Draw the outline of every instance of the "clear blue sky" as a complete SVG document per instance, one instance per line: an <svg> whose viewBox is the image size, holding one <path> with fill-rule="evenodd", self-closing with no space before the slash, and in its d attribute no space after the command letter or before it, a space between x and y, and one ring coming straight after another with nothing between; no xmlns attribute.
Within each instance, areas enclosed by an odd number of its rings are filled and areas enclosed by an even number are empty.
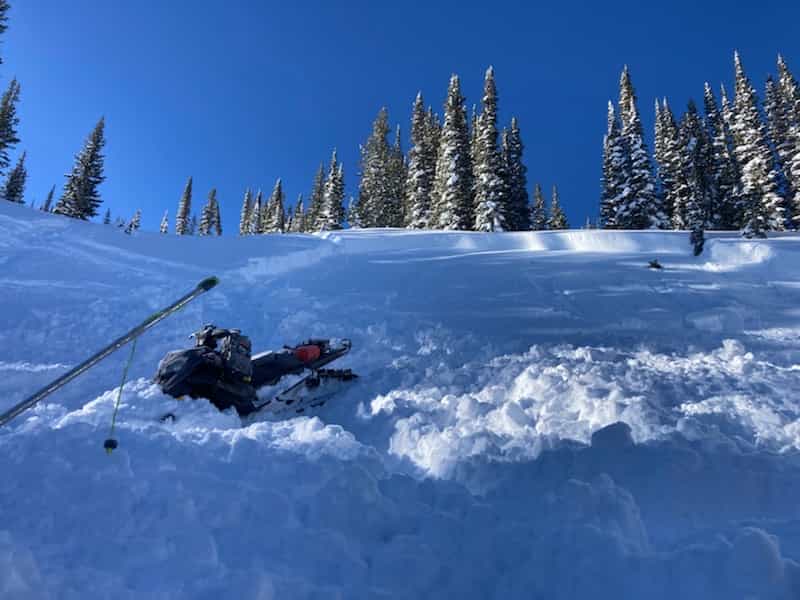
<svg viewBox="0 0 800 600"><path fill-rule="evenodd" d="M227 234L236 231L244 188L263 188L267 194L280 176L291 203L299 192L308 193L316 167L336 146L344 163L348 193L356 194L359 145L369 133L375 113L385 104L407 138L411 104L418 89L440 113L450 73L459 73L469 105L480 100L483 74L488 65L495 66L503 123L515 115L520 119L530 183L557 184L573 225L597 214L601 150L608 98L616 98L619 72L626 62L630 67L652 148L653 100L666 94L675 109L681 111L690 96L701 101L703 81L731 83L733 49L739 48L749 75L761 90L766 74L774 71L776 53L782 52L795 75L800 76L799 3L764 1L738 11L731 2L643 2L623 0L611 3L542 2L332 2L171 0L167 1L11 0L10 24L2 45L2 86L15 74L22 83L20 148L29 151L28 199L42 200L52 183L59 189L77 151L101 114L107 119L106 182L101 188L106 207L126 217L140 206L146 229L155 229L165 208L172 217L187 176L194 175L196 208L212 186L217 186Z"/></svg>

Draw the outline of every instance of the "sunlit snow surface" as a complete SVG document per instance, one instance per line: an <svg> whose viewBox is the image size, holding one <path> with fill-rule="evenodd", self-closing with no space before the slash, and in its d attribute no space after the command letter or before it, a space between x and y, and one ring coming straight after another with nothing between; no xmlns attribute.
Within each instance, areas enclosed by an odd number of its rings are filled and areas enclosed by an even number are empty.
<svg viewBox="0 0 800 600"><path fill-rule="evenodd" d="M80 223L3 203L0 212L0 409L9 407L211 273L220 277L221 286L142 337L122 396L117 435L121 447L108 457L103 450L127 348L0 432L0 598L146 598L609 598L800 599L800 236L782 235L763 242L712 234L702 257L692 258L685 233L588 231L502 235L373 231L249 238L182 238L143 233L130 237L111 227ZM315 415L278 422L219 413L205 402L179 402L164 396L148 380L165 351L189 345L188 334L206 322L245 330L259 351L317 336L353 338L354 351L338 365L355 369L362 378ZM666 267L661 272L645 268L654 257ZM177 422L163 425L157 418L170 411Z"/></svg>

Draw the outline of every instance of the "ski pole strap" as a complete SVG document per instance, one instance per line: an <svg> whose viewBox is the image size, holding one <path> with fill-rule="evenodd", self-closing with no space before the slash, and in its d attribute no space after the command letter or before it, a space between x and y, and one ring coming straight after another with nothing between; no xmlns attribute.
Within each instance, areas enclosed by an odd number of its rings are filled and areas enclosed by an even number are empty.
<svg viewBox="0 0 800 600"><path fill-rule="evenodd" d="M137 339L135 338L132 343L131 350L128 360L125 365L123 370L122 379L119 388L111 421L109 436L104 443L104 447L109 455L118 446L118 442L114 438L115 424L122 396L123 388L126 382L128 372L134 356L136 347Z"/></svg>

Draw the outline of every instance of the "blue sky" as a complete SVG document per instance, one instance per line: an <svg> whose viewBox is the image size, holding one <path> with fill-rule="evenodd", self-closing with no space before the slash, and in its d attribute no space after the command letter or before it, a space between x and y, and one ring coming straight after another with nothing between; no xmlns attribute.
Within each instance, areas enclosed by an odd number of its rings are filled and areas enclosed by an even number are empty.
<svg viewBox="0 0 800 600"><path fill-rule="evenodd" d="M336 147L344 164L348 193L357 193L358 145L368 136L375 113L385 104L407 138L411 105L418 90L440 112L451 72L460 74L468 104L479 102L486 66L495 66L502 122L519 117L530 183L559 184L562 202L573 225L597 214L601 150L608 98L616 98L619 73L624 63L629 64L647 129L651 135L654 98L666 95L678 112L690 97L701 100L704 81L731 83L733 52L738 47L748 73L760 90L780 51L795 74L800 76L800 40L792 23L800 22L800 8L796 3L766 1L736 12L730 2L630 2L601 3L561 2L343 2L191 1L11 0L10 24L2 44L1 84L16 75L22 84L20 149L28 150L29 180L27 198L40 201L53 183L59 192L75 154L101 114L107 119L107 182L100 188L107 207L125 217L141 207L144 229L155 229L165 208L172 217L187 176L194 176L196 208L212 186L218 189L226 233L235 232L245 187L269 191L280 176L292 204L299 192L308 193L316 167Z"/></svg>

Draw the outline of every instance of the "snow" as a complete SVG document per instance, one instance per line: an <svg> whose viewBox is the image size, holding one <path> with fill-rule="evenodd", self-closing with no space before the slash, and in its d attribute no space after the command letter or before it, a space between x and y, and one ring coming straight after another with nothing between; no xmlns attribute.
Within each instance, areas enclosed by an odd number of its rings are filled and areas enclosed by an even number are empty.
<svg viewBox="0 0 800 600"><path fill-rule="evenodd" d="M800 236L787 234L756 241L709 232L704 254L695 259L686 233L589 230L491 234L386 230L329 232L318 235L182 238L83 223L5 203L0 206L0 296L4 300L0 329L0 410L11 406L212 273L221 285L141 338L122 397L113 455L103 452L127 350L118 353L0 431L0 598L517 598L800 599L800 415L796 394L800 377ZM316 414L284 421L221 414L204 401L182 402L166 397L149 381L163 353L190 344L187 335L206 322L243 329L258 352L315 336L353 338L353 352L336 366L352 367L362 378ZM174 424L158 421L166 411L178 415ZM652 258L665 266L660 272L646 268Z"/></svg>

